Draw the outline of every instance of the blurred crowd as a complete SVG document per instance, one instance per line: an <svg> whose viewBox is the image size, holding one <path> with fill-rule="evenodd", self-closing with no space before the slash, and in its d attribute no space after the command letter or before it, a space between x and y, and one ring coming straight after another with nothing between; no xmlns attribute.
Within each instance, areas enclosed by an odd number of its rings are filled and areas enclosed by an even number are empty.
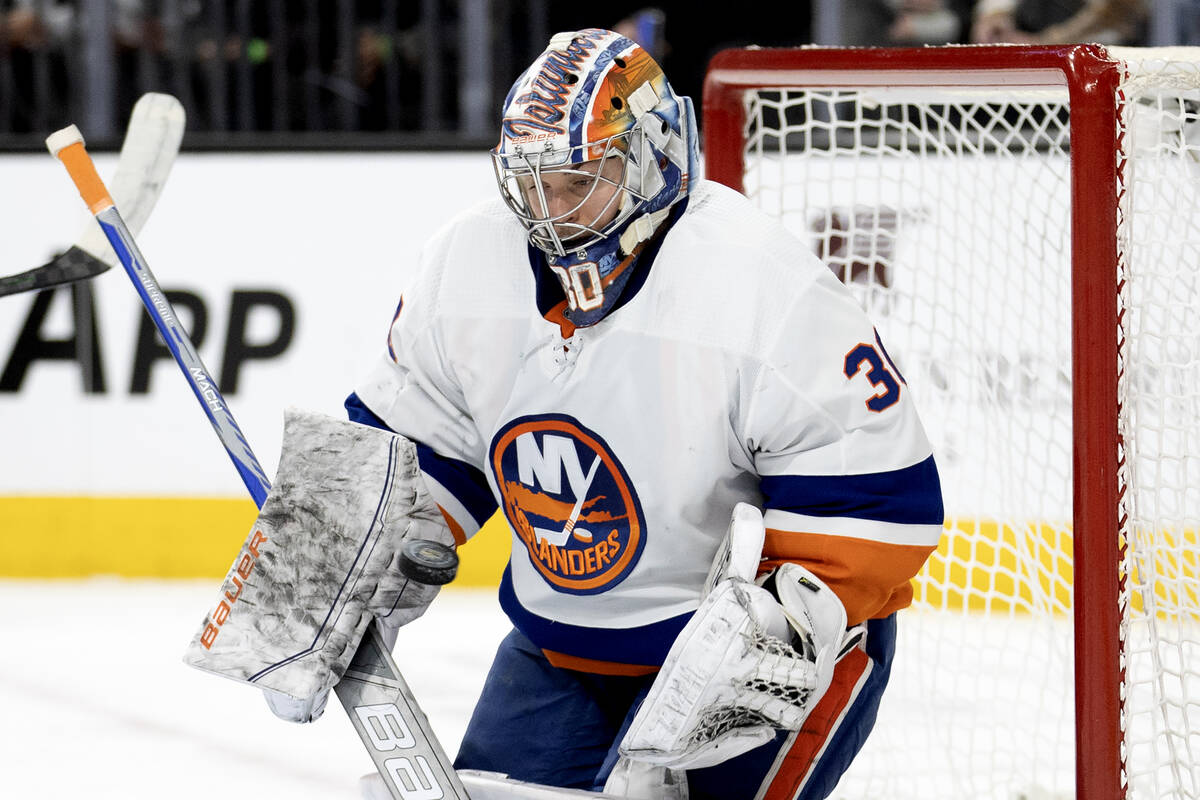
<svg viewBox="0 0 1200 800"><path fill-rule="evenodd" d="M906 46L956 43L1061 44L1083 42L1129 45L1146 44L1147 26L1151 9L1151 0L846 0L844 45Z"/></svg>
<svg viewBox="0 0 1200 800"><path fill-rule="evenodd" d="M0 135L45 132L107 104L113 120L124 119L137 96L149 90L169 91L185 101L191 131L369 131L454 132L462 128L464 87L471 83L497 108L516 70L539 52L550 32L588 26L612 27L636 39L657 56L679 90L699 100L706 62L721 48L746 45L783 46L813 43L887 47L953 43L1044 43L1097 42L1105 44L1200 43L1200 0L844 0L838 3L803 0L784 17L765 2L758 13L744 4L735 11L703 12L693 2L610 2L601 6L539 0L0 0ZM1175 42L1150 42L1152 12L1170 7Z"/></svg>
<svg viewBox="0 0 1200 800"><path fill-rule="evenodd" d="M0 133L60 124L67 112L78 114L94 99L95 71L106 71L117 118L124 118L137 96L146 91L168 91L182 98L188 108L190 130L275 131L416 129L422 127L417 99L422 50L431 44L422 38L418 5L411 2L342 2L318 0L0 0ZM398 79L385 86L384 65ZM390 90L385 109L383 91Z"/></svg>

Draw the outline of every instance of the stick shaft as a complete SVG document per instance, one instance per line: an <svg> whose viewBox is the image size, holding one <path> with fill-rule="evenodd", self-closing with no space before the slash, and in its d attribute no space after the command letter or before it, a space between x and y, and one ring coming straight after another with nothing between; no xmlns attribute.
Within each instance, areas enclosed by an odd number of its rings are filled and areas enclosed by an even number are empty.
<svg viewBox="0 0 1200 800"><path fill-rule="evenodd" d="M412 796L406 785L414 783L419 790L438 791L437 795L421 792L421 796L467 799L467 793L374 626L367 636L374 647L358 652L344 678L334 688L391 794L397 799ZM271 486L217 387L171 307L98 174L77 130L72 126L51 136L48 142L51 152L62 160L84 200L91 209L151 317L188 382L258 507L262 507ZM384 711L394 712L412 735L400 745L389 736L385 741L368 721ZM354 671L353 666L371 666L364 675ZM374 664L368 653L374 652Z"/></svg>
<svg viewBox="0 0 1200 800"><path fill-rule="evenodd" d="M186 115L180 102L170 95L154 92L142 95L134 105L115 173L105 183L129 230L135 235L143 228L158 200L178 152L186 122ZM80 248L115 267L117 262L102 231L96 223L90 221L77 244Z"/></svg>
<svg viewBox="0 0 1200 800"><path fill-rule="evenodd" d="M262 507L270 487L269 481L217 386L157 282L115 206L110 206L96 214L96 218L135 287L143 303L209 419L212 426L257 506Z"/></svg>
<svg viewBox="0 0 1200 800"><path fill-rule="evenodd" d="M98 173L77 129L72 126L51 136L48 142L52 152L62 161L85 202L91 210L139 295L144 306L184 375L257 506L262 507L270 487L269 480L251 449L211 375L204 364L145 260Z"/></svg>
<svg viewBox="0 0 1200 800"><path fill-rule="evenodd" d="M130 118L114 175L107 185L129 229L136 234L145 223L156 203L178 152L186 119L182 106L173 96L160 93L145 93L135 104ZM42 265L19 273L0 276L0 296L36 290L87 279L103 273L117 263L105 236L94 219L89 219L86 227L71 248Z"/></svg>

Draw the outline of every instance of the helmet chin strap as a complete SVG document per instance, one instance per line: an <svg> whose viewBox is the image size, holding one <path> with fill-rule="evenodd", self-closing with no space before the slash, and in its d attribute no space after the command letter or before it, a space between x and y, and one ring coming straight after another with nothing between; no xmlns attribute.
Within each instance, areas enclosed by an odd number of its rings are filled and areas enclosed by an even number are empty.
<svg viewBox="0 0 1200 800"><path fill-rule="evenodd" d="M687 172L686 148L680 136L669 130L664 125L648 125L643 129L647 141L643 145L645 152L640 154L637 161L643 171L654 165L654 156L648 145L652 143L661 149L667 157ZM623 255L630 255L639 244L651 238L672 210L668 207L647 213L634 219L621 234L619 240L620 250ZM631 112L639 122L659 104L661 98L648 80L629 95L628 100ZM655 172L654 177L658 182L657 186L640 186L641 193L646 196L657 194L665 184L660 173Z"/></svg>
<svg viewBox="0 0 1200 800"><path fill-rule="evenodd" d="M650 239L658 228L671 212L671 206L660 210L647 213L634 219L620 236L619 241L621 253L628 256L642 242Z"/></svg>

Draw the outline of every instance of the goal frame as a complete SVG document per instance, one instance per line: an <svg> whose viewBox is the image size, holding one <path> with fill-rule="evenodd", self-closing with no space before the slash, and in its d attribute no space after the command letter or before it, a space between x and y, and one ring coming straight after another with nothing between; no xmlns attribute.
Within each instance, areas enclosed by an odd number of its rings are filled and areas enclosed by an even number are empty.
<svg viewBox="0 0 1200 800"><path fill-rule="evenodd" d="M1121 326L1118 314L1118 190L1123 160L1118 156L1121 64L1099 45L1043 46L987 45L916 48L747 48L720 51L711 61L704 82L702 108L705 176L743 193L745 92L754 89L926 86L1012 89L1066 87L1070 106L1070 208L1071 270L1073 584L1075 711L1075 783L1077 800L1118 800L1125 797L1122 734L1124 668L1121 647L1122 546L1120 465L1123 454L1118 426L1118 351Z"/></svg>

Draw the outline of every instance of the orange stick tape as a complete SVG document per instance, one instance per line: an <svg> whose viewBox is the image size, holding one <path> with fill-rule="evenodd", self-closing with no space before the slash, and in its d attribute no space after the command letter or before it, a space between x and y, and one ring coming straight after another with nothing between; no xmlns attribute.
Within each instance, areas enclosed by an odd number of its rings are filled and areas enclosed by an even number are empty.
<svg viewBox="0 0 1200 800"><path fill-rule="evenodd" d="M99 176L94 164L83 143L77 141L63 148L57 153L86 204L94 215L114 205L108 190Z"/></svg>

